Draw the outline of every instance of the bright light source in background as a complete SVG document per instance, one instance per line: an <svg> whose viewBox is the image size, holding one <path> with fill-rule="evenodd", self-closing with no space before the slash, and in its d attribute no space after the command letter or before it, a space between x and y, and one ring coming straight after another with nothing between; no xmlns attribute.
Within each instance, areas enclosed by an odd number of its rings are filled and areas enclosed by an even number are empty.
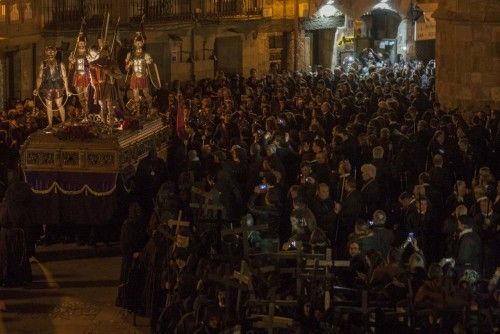
<svg viewBox="0 0 500 334"><path fill-rule="evenodd" d="M316 15L320 17L328 17L339 16L343 14L337 9L333 6L334 1L332 0L329 1L319 9Z"/></svg>
<svg viewBox="0 0 500 334"><path fill-rule="evenodd" d="M389 10L395 12L397 11L393 8L391 6L388 2L388 0L382 0L372 8L372 10L377 9L385 10Z"/></svg>

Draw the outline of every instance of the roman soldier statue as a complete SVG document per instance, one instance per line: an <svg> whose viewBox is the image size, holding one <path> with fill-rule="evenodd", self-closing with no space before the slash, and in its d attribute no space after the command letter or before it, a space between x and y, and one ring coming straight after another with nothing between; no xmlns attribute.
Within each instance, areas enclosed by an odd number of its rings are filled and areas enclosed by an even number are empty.
<svg viewBox="0 0 500 334"><path fill-rule="evenodd" d="M144 38L141 32L137 32L133 42L133 51L128 53L125 62L125 68L128 74L130 74L130 84L129 86L132 91L133 95L132 99L126 104L133 109L138 108L141 98L140 94L142 93L147 103L149 109L151 108L152 102L149 86L150 76L149 65L154 64L152 58L149 53L148 53L143 50L144 42ZM155 74L157 75L157 70Z"/></svg>
<svg viewBox="0 0 500 334"><path fill-rule="evenodd" d="M115 108L119 103L121 97L119 93L118 80L123 76L119 69L118 65L112 56L109 48L106 44L101 51L98 59L92 64L99 69L100 74L98 80L99 102L98 100L101 111L100 112L101 121L110 126L113 125L115 118Z"/></svg>
<svg viewBox="0 0 500 334"><path fill-rule="evenodd" d="M48 129L52 128L53 118L53 102L56 103L62 123L65 124L65 110L63 104L64 92L68 96L70 95L69 90L66 69L65 65L61 62L57 61L56 57L57 49L53 46L49 46L45 48L45 54L46 58L42 62L40 66L35 89L32 93L36 96L41 95L41 98L45 104L47 110L48 124Z"/></svg>
<svg viewBox="0 0 500 334"><path fill-rule="evenodd" d="M75 51L69 56L69 70L74 70L73 79L73 86L75 87L78 98L81 105L84 117L82 121L86 122L89 111L88 106L89 86L93 84L93 78L90 69L90 61L92 60L88 51L86 38L82 32L78 35Z"/></svg>
<svg viewBox="0 0 500 334"><path fill-rule="evenodd" d="M99 105L101 108L101 121L112 127L115 120L117 106L121 108L120 104L121 100L120 91L118 85L118 79L121 79L122 74L114 57L118 34L118 27L120 23L120 18L118 18L113 39L111 43L111 47L108 47L107 43L105 42L97 60L93 62L93 66L97 67L99 74L98 78L99 92Z"/></svg>

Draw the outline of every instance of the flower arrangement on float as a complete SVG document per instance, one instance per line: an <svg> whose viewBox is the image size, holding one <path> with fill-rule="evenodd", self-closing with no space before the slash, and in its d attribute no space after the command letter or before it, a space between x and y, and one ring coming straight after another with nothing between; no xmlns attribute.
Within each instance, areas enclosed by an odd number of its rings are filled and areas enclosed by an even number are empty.
<svg viewBox="0 0 500 334"><path fill-rule="evenodd" d="M71 125L60 128L54 135L61 140L89 140L93 139L97 137L96 133L92 131L92 127L87 124L80 124L76 125Z"/></svg>
<svg viewBox="0 0 500 334"><path fill-rule="evenodd" d="M119 129L123 130L136 131L141 129L141 126L139 120L136 118L125 118L120 122L120 126Z"/></svg>

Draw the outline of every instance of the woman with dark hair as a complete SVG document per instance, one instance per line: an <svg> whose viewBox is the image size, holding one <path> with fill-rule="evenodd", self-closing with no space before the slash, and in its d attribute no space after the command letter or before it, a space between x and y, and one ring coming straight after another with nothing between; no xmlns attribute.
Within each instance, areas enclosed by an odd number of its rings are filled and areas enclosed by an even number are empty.
<svg viewBox="0 0 500 334"><path fill-rule="evenodd" d="M447 146L447 137L445 131L441 130L437 130L434 135L430 143L429 142L426 170L430 169L432 165L432 158L438 154L442 156L444 160L445 165L449 165L450 161L450 152Z"/></svg>
<svg viewBox="0 0 500 334"><path fill-rule="evenodd" d="M424 283L418 290L415 297L415 304L419 307L430 307L440 309L446 306L445 293L443 283L443 271L441 267L437 263L433 263L429 266L428 273L428 279Z"/></svg>
<svg viewBox="0 0 500 334"><path fill-rule="evenodd" d="M368 271L366 279L366 283L369 285L378 285L383 283L380 278L378 272L385 266L385 262L380 252L371 248L365 255L365 262L368 267Z"/></svg>
<svg viewBox="0 0 500 334"><path fill-rule="evenodd" d="M389 251L387 258L387 263L379 266L373 270L371 280L371 285L385 285L393 281L393 279L402 273L402 271L399 263L400 259L400 253L397 249L393 248Z"/></svg>

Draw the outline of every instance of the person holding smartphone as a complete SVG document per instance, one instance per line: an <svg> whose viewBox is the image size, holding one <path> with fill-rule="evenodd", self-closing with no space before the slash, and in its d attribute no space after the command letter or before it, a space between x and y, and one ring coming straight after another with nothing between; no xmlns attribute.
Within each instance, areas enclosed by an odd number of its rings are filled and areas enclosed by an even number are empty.
<svg viewBox="0 0 500 334"><path fill-rule="evenodd" d="M268 182L264 182L254 187L254 191L251 195L247 205L249 212L253 215L256 220L257 224L268 224L269 228L267 235L273 238L280 236L280 227L284 218L283 217L283 212L281 204L281 197L278 191L273 191ZM262 195L264 196L264 203L260 205L257 203L257 199Z"/></svg>
<svg viewBox="0 0 500 334"><path fill-rule="evenodd" d="M376 210L373 215L373 219L369 223L371 222L370 226L373 232L374 237L377 241L379 250L382 254L385 259L388 255L394 240L394 232L391 230L385 227L386 222L387 218L385 212L382 210Z"/></svg>

